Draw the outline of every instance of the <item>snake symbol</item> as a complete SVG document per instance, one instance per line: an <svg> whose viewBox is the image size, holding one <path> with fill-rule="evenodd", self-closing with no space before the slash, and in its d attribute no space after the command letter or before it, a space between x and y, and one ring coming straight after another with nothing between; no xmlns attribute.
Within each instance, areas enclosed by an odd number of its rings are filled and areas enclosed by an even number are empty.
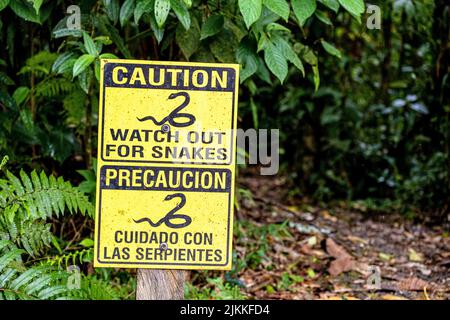
<svg viewBox="0 0 450 320"><path fill-rule="evenodd" d="M178 204L161 219L155 224L151 219L146 217L138 220L133 219L135 223L140 223L145 222L149 223L153 227L157 227L164 223L165 223L167 227L176 229L185 227L189 225L192 221L191 217L183 214L174 214L179 210L186 204L186 198L184 194L180 193L174 193L176 194L167 195L163 201L168 201L174 198L180 198L181 200L179 204ZM176 224L169 221L175 219L184 219L185 223Z"/></svg>
<svg viewBox="0 0 450 320"><path fill-rule="evenodd" d="M178 113L183 109L190 103L190 95L186 92L179 92L177 93L173 93L169 95L168 99L175 99L180 96L185 98L184 99L183 103L176 108L167 116L162 119L163 120L158 121L152 116L146 116L141 118L137 118L138 121L142 122L150 120L156 125L162 125L167 122L171 125L175 127L186 127L192 125L196 119L194 115L187 113ZM188 120L182 121L174 121L178 118L183 118Z"/></svg>

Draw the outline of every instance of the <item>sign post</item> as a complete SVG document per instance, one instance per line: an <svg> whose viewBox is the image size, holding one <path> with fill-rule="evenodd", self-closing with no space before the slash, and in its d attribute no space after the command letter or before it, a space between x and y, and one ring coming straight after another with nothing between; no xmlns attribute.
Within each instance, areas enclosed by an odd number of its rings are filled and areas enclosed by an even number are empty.
<svg viewBox="0 0 450 320"><path fill-rule="evenodd" d="M232 64L215 64L176 62L157 62L130 60L101 60L97 184L94 267L138 268L137 299L183 299L184 270L195 269L230 270L232 261L232 236L234 193L238 80L239 66Z"/></svg>

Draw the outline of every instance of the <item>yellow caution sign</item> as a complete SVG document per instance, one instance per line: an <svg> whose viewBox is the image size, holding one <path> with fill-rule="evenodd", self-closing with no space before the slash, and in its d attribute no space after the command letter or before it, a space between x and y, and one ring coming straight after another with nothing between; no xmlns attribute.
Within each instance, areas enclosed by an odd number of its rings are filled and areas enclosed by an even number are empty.
<svg viewBox="0 0 450 320"><path fill-rule="evenodd" d="M179 269L215 269L226 270L231 269L236 135L239 65L225 64L123 60L101 60L101 67L98 142L98 159L94 267Z"/></svg>

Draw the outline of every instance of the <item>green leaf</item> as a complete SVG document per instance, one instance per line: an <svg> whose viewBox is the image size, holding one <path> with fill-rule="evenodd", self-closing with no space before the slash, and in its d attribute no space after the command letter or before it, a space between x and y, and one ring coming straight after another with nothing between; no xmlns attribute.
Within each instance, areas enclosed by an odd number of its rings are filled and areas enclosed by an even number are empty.
<svg viewBox="0 0 450 320"><path fill-rule="evenodd" d="M93 247L94 245L94 241L92 239L86 238L84 239L79 243L84 247Z"/></svg>
<svg viewBox="0 0 450 320"><path fill-rule="evenodd" d="M234 49L238 47L238 42L234 34L230 30L224 29L218 35L218 36L213 39L209 46L211 50L217 60L223 63L231 63L235 62L236 56L236 49Z"/></svg>
<svg viewBox="0 0 450 320"><path fill-rule="evenodd" d="M292 7L295 15L299 21L301 27L302 26L303 26L308 18L312 16L312 15L315 11L317 6L316 1L317 0L293 0L292 3Z"/></svg>
<svg viewBox="0 0 450 320"><path fill-rule="evenodd" d="M215 35L221 31L224 25L224 18L222 15L216 14L218 15L213 15L208 18L202 26L201 31L201 36L200 40L202 40L214 35Z"/></svg>
<svg viewBox="0 0 450 320"><path fill-rule="evenodd" d="M84 54L77 59L73 67L73 77L75 77L79 75L82 72L94 61L95 57L89 54Z"/></svg>
<svg viewBox="0 0 450 320"><path fill-rule="evenodd" d="M8 6L8 5L10 1L11 0L0 0L0 11L1 11Z"/></svg>
<svg viewBox="0 0 450 320"><path fill-rule="evenodd" d="M11 244L10 240L0 240L0 250L7 246L7 245Z"/></svg>
<svg viewBox="0 0 450 320"><path fill-rule="evenodd" d="M15 249L10 251L0 257L0 272L10 263L14 260L18 259L23 252L24 254L24 250L19 249Z"/></svg>
<svg viewBox="0 0 450 320"><path fill-rule="evenodd" d="M15 0L11 2L10 3L10 7L18 16L27 21L29 21L40 24L41 22L39 15L37 14L35 10L31 5L31 4L22 0Z"/></svg>
<svg viewBox="0 0 450 320"><path fill-rule="evenodd" d="M94 62L94 74L98 82L99 80L100 82L100 63L99 59L96 59Z"/></svg>
<svg viewBox="0 0 450 320"><path fill-rule="evenodd" d="M197 51L200 43L200 28L196 19L193 17L190 30L186 30L180 25L178 26L176 32L176 42L187 59L189 59L192 54Z"/></svg>
<svg viewBox="0 0 450 320"><path fill-rule="evenodd" d="M289 18L289 14L290 10L288 1L283 0L263 0L263 4L269 9L287 21Z"/></svg>
<svg viewBox="0 0 450 320"><path fill-rule="evenodd" d="M287 75L288 69L287 61L279 47L275 46L272 42L268 42L268 43L264 51L264 59L270 71L279 79L282 84Z"/></svg>
<svg viewBox="0 0 450 320"><path fill-rule="evenodd" d="M314 65L313 68L313 72L315 88L316 93L319 88L320 84L320 76L319 69L318 65Z"/></svg>
<svg viewBox="0 0 450 320"><path fill-rule="evenodd" d="M50 298L60 294L65 293L68 291L67 285L59 285L55 286L50 286L40 291L38 295L38 298L42 300L47 300Z"/></svg>
<svg viewBox="0 0 450 320"><path fill-rule="evenodd" d="M119 16L120 24L122 27L126 24L133 13L134 12L135 4L135 0L126 0L123 4L120 10Z"/></svg>
<svg viewBox="0 0 450 320"><path fill-rule="evenodd" d="M181 22L183 26L187 31L190 27L191 19L190 20L190 15L188 10L184 3L179 0L170 0L171 7L175 13L175 14L180 22Z"/></svg>
<svg viewBox="0 0 450 320"><path fill-rule="evenodd" d="M144 12L145 13L151 13L153 9L154 5L154 0L142 0L144 1L139 1L136 5L134 12L134 20L137 25Z"/></svg>
<svg viewBox="0 0 450 320"><path fill-rule="evenodd" d="M318 64L318 59L316 55L313 50L309 47L304 46L302 50L302 59L312 66L314 66Z"/></svg>
<svg viewBox="0 0 450 320"><path fill-rule="evenodd" d="M155 18L157 25L161 28L164 24L167 19L168 16L171 8L170 0L155 0L154 11Z"/></svg>
<svg viewBox="0 0 450 320"><path fill-rule="evenodd" d="M303 76L305 76L305 72L303 64L298 56L292 48L290 44L285 40L279 36L275 36L274 35L273 40L276 46L279 47L283 54L286 59L292 63L295 67L301 71Z"/></svg>
<svg viewBox="0 0 450 320"><path fill-rule="evenodd" d="M342 57L341 52L334 46L328 42L322 39L321 42L322 45L325 50L330 54L339 58L340 60Z"/></svg>
<svg viewBox="0 0 450 320"><path fill-rule="evenodd" d="M239 78L241 83L243 82L257 71L258 67L258 57L255 52L254 47L250 41L245 37L241 42L238 48L236 53L236 57L237 61L241 64L240 74Z"/></svg>
<svg viewBox="0 0 450 320"><path fill-rule="evenodd" d="M319 10L315 12L315 16L322 22L327 25L333 26L331 25L333 25L331 20L329 19L328 14L323 11L319 11Z"/></svg>
<svg viewBox="0 0 450 320"><path fill-rule="evenodd" d="M88 68L79 74L78 79L79 84L82 90L87 94L89 93L89 82L91 78L92 74L92 71ZM95 66L94 64L94 68L95 70Z"/></svg>
<svg viewBox="0 0 450 320"><path fill-rule="evenodd" d="M239 0L239 8L242 15L247 28L248 30L252 24L256 21L258 20L261 15L262 9L262 0Z"/></svg>
<svg viewBox="0 0 450 320"><path fill-rule="evenodd" d="M18 178L13 175L10 171L7 171L6 174L11 184L14 188L16 195L20 197L20 196L24 195L25 191L25 190L22 185L22 184Z"/></svg>
<svg viewBox="0 0 450 320"><path fill-rule="evenodd" d="M292 31L284 26L274 22L273 23L269 23L266 28L266 29L268 32L273 31L281 31L290 33Z"/></svg>
<svg viewBox="0 0 450 320"><path fill-rule="evenodd" d="M58 56L58 57L55 61L52 66L52 72L59 73L64 73L60 71L62 70L64 65L71 59L75 57L75 53L71 52L65 52Z"/></svg>
<svg viewBox="0 0 450 320"><path fill-rule="evenodd" d="M83 35L84 45L86 49L87 53L93 56L97 56L98 54L98 52L94 42L90 36L87 32L83 32Z"/></svg>
<svg viewBox="0 0 450 320"><path fill-rule="evenodd" d="M33 8L35 9L36 14L39 14L39 11L41 6L43 2L43 0L27 0L33 4Z"/></svg>
<svg viewBox="0 0 450 320"><path fill-rule="evenodd" d="M155 37L157 40L158 44L162 41L164 34L164 29L158 26L155 18L154 15L150 15L150 25Z"/></svg>
<svg viewBox="0 0 450 320"><path fill-rule="evenodd" d="M258 114L257 110L258 110L257 106L254 101L252 97L250 99L250 106L251 108L253 121L255 129L258 129L259 125L258 120Z"/></svg>
<svg viewBox="0 0 450 320"><path fill-rule="evenodd" d="M95 42L106 45L109 45L113 43L109 36L98 36L93 39L94 41Z"/></svg>
<svg viewBox="0 0 450 320"><path fill-rule="evenodd" d="M19 87L14 91L13 96L12 96L15 101L17 105L19 105L23 102L24 102L28 95L30 91L30 90L28 87L22 86L20 87Z"/></svg>
<svg viewBox="0 0 450 320"><path fill-rule="evenodd" d="M98 58L103 59L120 59L117 56L111 53L104 53L98 56L100 57Z"/></svg>
<svg viewBox="0 0 450 320"><path fill-rule="evenodd" d="M257 52L259 52L265 49L266 48L269 41L269 40L266 34L265 33L261 33L261 35L258 41L257 46Z"/></svg>
<svg viewBox="0 0 450 320"><path fill-rule="evenodd" d="M82 35L82 31L77 29L72 29L63 28L53 31L53 34L55 38L68 37L66 36L81 37Z"/></svg>
<svg viewBox="0 0 450 320"><path fill-rule="evenodd" d="M337 13L339 9L339 5L340 7L338 0L317 0L320 2L330 9Z"/></svg>
<svg viewBox="0 0 450 320"><path fill-rule="evenodd" d="M114 24L116 24L119 18L119 13L120 9L119 4L119 0L103 0L104 8L105 6L106 13L108 17L113 23Z"/></svg>
<svg viewBox="0 0 450 320"><path fill-rule="evenodd" d="M365 5L363 0L339 0L339 2L357 21L361 23L361 15L364 13L365 9Z"/></svg>
<svg viewBox="0 0 450 320"><path fill-rule="evenodd" d="M189 8L191 8L192 4L192 0L183 0L184 4Z"/></svg>
<svg viewBox="0 0 450 320"><path fill-rule="evenodd" d="M99 16L101 17L98 17L98 23L101 33L109 35L111 39L113 42L124 56L125 58L130 59L132 58L131 54L128 47L118 31L114 26L110 24L107 18L103 16Z"/></svg>

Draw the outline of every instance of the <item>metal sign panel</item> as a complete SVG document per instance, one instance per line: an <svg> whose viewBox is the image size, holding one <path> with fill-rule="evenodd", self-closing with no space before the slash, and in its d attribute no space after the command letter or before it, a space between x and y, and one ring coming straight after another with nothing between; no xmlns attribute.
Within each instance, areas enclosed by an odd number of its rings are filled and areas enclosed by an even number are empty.
<svg viewBox="0 0 450 320"><path fill-rule="evenodd" d="M235 163L236 128L239 66L232 64L212 64L200 63L121 60L101 60L97 188L95 237L96 241L94 266L100 267L179 269L231 269Z"/></svg>

